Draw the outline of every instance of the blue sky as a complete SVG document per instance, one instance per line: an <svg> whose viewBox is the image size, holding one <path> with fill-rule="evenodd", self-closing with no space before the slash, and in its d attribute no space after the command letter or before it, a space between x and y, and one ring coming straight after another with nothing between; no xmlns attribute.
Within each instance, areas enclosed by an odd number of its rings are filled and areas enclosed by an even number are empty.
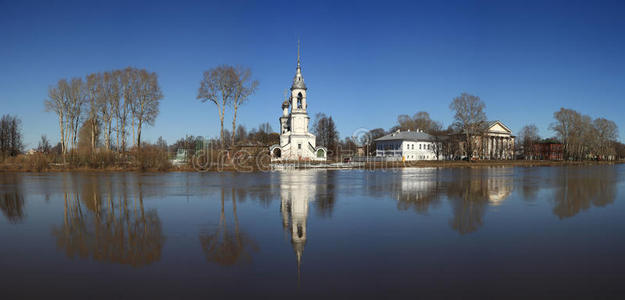
<svg viewBox="0 0 625 300"><path fill-rule="evenodd" d="M218 2L150 1L0 1L0 114L15 114L22 118L26 147L35 147L41 133L55 141L59 138L55 114L45 112L43 104L48 88L61 78L83 76L89 73L133 66L157 72L164 95L156 125L145 130L145 139L153 141L161 135L170 143L187 134L209 136L218 136L218 116L214 105L195 100L203 70L222 64L248 65L260 83L259 90L240 111L240 123L250 128L267 121L277 130L285 88L289 87L295 71L297 40L301 38L303 73L308 89L309 113L324 112L334 118L342 138L361 128L389 128L394 125L397 115L426 111L446 126L450 124L453 116L448 107L453 97L465 91L479 96L485 101L488 119L500 119L516 133L525 124L536 123L543 138L552 135L548 128L554 112L561 107L572 108L591 116L612 119L619 125L621 141L625 133L625 2L589 1L431 1L425 2L363 1L301 1L267 2L227 1Z"/></svg>

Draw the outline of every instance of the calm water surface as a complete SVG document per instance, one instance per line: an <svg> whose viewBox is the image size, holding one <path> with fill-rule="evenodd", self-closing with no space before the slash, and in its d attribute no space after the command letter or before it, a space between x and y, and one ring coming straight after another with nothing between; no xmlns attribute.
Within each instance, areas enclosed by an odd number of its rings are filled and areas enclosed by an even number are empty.
<svg viewBox="0 0 625 300"><path fill-rule="evenodd" d="M192 298L254 296L261 298L307 298L330 294L338 296L472 297L478 296L516 298L539 296L552 298L587 297L622 297L625 291L625 202L624 165L615 166L447 169L426 168L389 171L365 171L299 170L265 173L168 173L164 174L92 173L0 174L0 286L3 298L51 296L69 298Z"/></svg>

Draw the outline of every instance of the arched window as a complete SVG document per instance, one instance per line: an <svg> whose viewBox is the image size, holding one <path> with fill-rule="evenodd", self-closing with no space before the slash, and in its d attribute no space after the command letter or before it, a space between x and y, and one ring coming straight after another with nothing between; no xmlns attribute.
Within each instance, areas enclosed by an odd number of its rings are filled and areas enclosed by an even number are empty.
<svg viewBox="0 0 625 300"><path fill-rule="evenodd" d="M302 107L302 101L303 97L301 91L299 94L298 92L297 101L297 107L301 109Z"/></svg>

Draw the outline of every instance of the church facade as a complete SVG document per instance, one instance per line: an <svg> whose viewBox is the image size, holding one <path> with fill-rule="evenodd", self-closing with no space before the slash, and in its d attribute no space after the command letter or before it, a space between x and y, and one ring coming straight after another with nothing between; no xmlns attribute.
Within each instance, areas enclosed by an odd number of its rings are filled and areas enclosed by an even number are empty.
<svg viewBox="0 0 625 300"><path fill-rule="evenodd" d="M280 125L280 143L270 147L270 152L272 161L306 160L326 160L327 154L327 148L316 146L316 137L308 131L310 117L307 112L307 90L301 70L299 50L298 46L298 56L296 72L290 91L290 95L282 102L282 115L279 119Z"/></svg>

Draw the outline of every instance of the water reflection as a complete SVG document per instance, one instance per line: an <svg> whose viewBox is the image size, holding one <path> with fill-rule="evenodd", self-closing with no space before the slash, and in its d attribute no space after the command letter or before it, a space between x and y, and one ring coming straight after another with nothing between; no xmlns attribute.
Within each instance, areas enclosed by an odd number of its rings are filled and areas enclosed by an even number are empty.
<svg viewBox="0 0 625 300"><path fill-rule="evenodd" d="M513 189L512 168L493 168L491 169L456 169L451 172L453 180L448 183L446 193L452 207L453 216L449 223L452 228L461 234L465 234L477 231L483 225L484 216L488 205L499 205L510 196Z"/></svg>
<svg viewBox="0 0 625 300"><path fill-rule="evenodd" d="M95 175L64 174L62 183L64 207L63 226L53 226L52 234L56 237L58 248L64 250L68 257L92 258L97 261L125 264L137 267L149 264L159 260L165 239L162 230L161 222L155 209L144 209L143 192L141 177L132 177L138 179L135 183L124 176L118 180L106 175L99 176Z"/></svg>
<svg viewBox="0 0 625 300"><path fill-rule="evenodd" d="M420 169L401 169L398 174L399 180L391 182L392 193L394 198L398 201L397 207L401 210L406 210L411 209L420 214L426 214L431 207L437 207L440 203L439 190L440 192L440 183L439 172L433 168L424 168Z"/></svg>
<svg viewBox="0 0 625 300"><path fill-rule="evenodd" d="M7 220L11 223L18 223L22 221L24 217L24 194L22 190L22 176L19 174L15 174L11 175L0 175L0 209Z"/></svg>
<svg viewBox="0 0 625 300"><path fill-rule="evenodd" d="M225 198L226 192L224 187L221 187L220 196L221 207L218 226L211 232L201 232L199 238L207 261L216 263L222 265L233 265L239 263L247 263L251 262L251 252L257 252L259 249L256 242L244 232L240 229L237 211L237 202L236 198L238 194L234 187L231 189L232 213L234 225L234 232L228 229L228 223L225 211Z"/></svg>
<svg viewBox="0 0 625 300"><path fill-rule="evenodd" d="M304 249L307 241L307 226L309 207L309 202L316 200L315 204L321 216L331 216L335 202L334 187L335 173L321 170L293 170L275 173L279 176L280 194L281 203L280 208L283 228L290 237L291 244L295 253L297 264L298 281L301 276L301 269Z"/></svg>
<svg viewBox="0 0 625 300"><path fill-rule="evenodd" d="M334 209L337 202L336 193L336 182L338 174L337 172L328 172L320 170L316 170L318 171L313 171L315 179L314 179L316 187L314 192L315 198L315 207L318 214L323 217L331 217Z"/></svg>
<svg viewBox="0 0 625 300"><path fill-rule="evenodd" d="M452 217L449 222L450 227L461 234L475 232L483 225L484 216L489 206L497 206L504 202L512 193L514 185L514 174L512 168L455 168L449 169L427 168L407 168L389 172L378 172L368 176L365 185L369 194L380 197L390 194L397 202L397 209L402 210L412 209L418 214L427 215L431 209L438 208L446 199L451 208Z"/></svg>
<svg viewBox="0 0 625 300"><path fill-rule="evenodd" d="M618 180L618 173L615 168L611 167L606 168L598 166L581 168L580 167L560 168L554 170L553 183L556 189L553 199L555 203L553 213L561 219L568 218L576 215L582 211L587 210L592 206L601 207L608 205L614 202L617 192L616 184Z"/></svg>

